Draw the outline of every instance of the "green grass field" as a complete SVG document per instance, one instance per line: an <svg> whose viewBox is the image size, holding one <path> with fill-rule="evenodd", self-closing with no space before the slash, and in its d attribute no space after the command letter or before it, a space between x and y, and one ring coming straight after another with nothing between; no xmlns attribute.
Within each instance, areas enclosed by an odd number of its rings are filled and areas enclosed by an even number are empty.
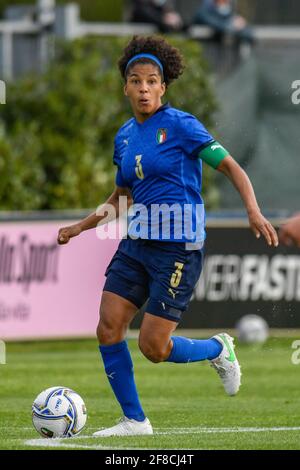
<svg viewBox="0 0 300 470"><path fill-rule="evenodd" d="M7 344L7 364L0 366L0 449L49 449L49 444L64 449L216 449L300 449L300 365L293 365L291 361L293 350L291 346L295 338L272 338L261 348L256 349L238 346L236 350L242 367L242 387L237 397L226 397L219 378L214 370L205 363L195 363L186 365L168 364L152 364L143 357L137 347L136 340L129 341L135 368L136 380L143 406L154 427L155 435L151 436L100 439L90 437L96 429L112 425L122 414L112 394L98 354L96 341L90 340ZM59 440L45 440L39 437L31 424L31 404L36 395L44 389L55 385L61 385L75 389L85 400L88 411L87 426L78 438Z"/></svg>

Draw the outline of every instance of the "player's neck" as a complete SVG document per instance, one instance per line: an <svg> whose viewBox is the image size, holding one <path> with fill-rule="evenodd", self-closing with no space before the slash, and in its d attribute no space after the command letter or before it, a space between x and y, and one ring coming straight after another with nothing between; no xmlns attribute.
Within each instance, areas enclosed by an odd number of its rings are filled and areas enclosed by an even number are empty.
<svg viewBox="0 0 300 470"><path fill-rule="evenodd" d="M160 103L149 113L141 113L135 110L134 109L134 114L136 121L140 124L142 124L153 116L163 105L164 104Z"/></svg>

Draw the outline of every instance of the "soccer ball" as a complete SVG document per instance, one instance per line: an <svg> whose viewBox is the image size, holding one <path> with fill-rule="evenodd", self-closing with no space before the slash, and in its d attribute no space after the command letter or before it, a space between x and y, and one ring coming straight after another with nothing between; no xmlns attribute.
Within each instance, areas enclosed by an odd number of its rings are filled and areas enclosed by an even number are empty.
<svg viewBox="0 0 300 470"><path fill-rule="evenodd" d="M267 322L261 317L255 314L250 314L242 317L238 322L236 326L238 334L238 338L240 342L250 344L260 343L260 344L264 343L267 339L269 335L269 328Z"/></svg>
<svg viewBox="0 0 300 470"><path fill-rule="evenodd" d="M42 391L36 398L32 406L32 418L35 429L44 437L50 438L67 437L73 437L81 432L85 425L87 417L86 407L83 400L77 393L70 389L62 386L57 386Z"/></svg>

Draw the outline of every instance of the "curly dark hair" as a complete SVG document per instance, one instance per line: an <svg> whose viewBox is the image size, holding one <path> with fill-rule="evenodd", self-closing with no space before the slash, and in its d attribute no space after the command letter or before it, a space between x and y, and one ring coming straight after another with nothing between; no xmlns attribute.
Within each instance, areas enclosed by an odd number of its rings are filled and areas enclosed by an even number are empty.
<svg viewBox="0 0 300 470"><path fill-rule="evenodd" d="M146 37L142 36L134 36L125 48L122 57L119 59L118 64L120 72L125 81L126 81L128 73L132 67L137 63L150 63L157 66L161 76L161 71L156 63L147 58L142 58L135 61L126 69L126 67L130 59L136 55L142 53L147 53L152 54L160 60L163 66L164 72L163 78L166 86L170 85L175 80L182 74L184 69L183 58L178 49L166 42L164 38L156 36L150 36Z"/></svg>

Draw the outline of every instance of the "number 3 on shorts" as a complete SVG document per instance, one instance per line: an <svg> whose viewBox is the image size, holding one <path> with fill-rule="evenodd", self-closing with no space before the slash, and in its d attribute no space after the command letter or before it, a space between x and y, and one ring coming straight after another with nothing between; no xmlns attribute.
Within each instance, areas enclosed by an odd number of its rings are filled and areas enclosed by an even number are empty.
<svg viewBox="0 0 300 470"><path fill-rule="evenodd" d="M173 287L175 288L179 286L182 276L182 272L184 265L184 264L179 262L175 262L175 264L174 264L177 269L173 273L171 277L170 283L171 287Z"/></svg>

